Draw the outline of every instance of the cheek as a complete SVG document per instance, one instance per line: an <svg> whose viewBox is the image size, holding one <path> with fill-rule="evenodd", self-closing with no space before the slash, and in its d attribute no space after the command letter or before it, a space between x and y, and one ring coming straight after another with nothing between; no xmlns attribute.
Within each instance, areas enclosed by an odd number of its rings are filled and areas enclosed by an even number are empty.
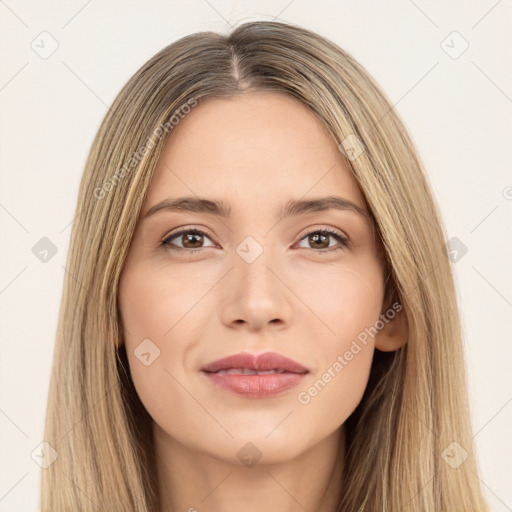
<svg viewBox="0 0 512 512"><path fill-rule="evenodd" d="M351 261L344 264L332 264L320 273L311 274L304 269L295 275L300 276L300 280L296 279L294 285L300 289L300 295L323 326L322 340L328 353L333 349L341 350L346 343L377 321L381 310L384 290L382 282L382 275L379 267L373 259L365 258L355 263Z"/></svg>
<svg viewBox="0 0 512 512"><path fill-rule="evenodd" d="M120 304L123 323L127 332L125 342L133 348L144 339L151 338L159 347L163 347L178 329L185 324L207 289L205 282L194 278L185 272L159 272L153 268L140 267L136 272L132 271L120 289Z"/></svg>
<svg viewBox="0 0 512 512"><path fill-rule="evenodd" d="M317 308L316 313L325 325L324 335L319 339L317 366L314 373L297 394L298 402L311 417L322 417L326 421L322 428L331 430L343 423L359 403L367 384L373 356L373 333L372 329L379 318L383 295L383 288L379 268L374 261L360 267L337 266L329 274L316 281L318 286L308 296Z"/></svg>
<svg viewBox="0 0 512 512"><path fill-rule="evenodd" d="M136 389L146 409L158 393L154 392L163 384L158 380L163 378L164 368L162 362L165 358L164 333L172 327L173 319L171 315L174 306L173 301L174 294L165 293L166 287L162 280L148 270L130 268L120 282L119 301L124 330L124 342L130 367L131 375Z"/></svg>
<svg viewBox="0 0 512 512"><path fill-rule="evenodd" d="M163 272L150 266L141 265L138 269L131 268L120 283L119 300L124 329L124 340L132 379L138 395L146 409L157 423L165 424L170 422L170 407L185 410L190 409L190 397L184 392L179 383L184 381L184 366L188 353L194 346L193 339L202 339L195 334L198 329L198 315L204 315L202 298L212 286L207 280L195 278L186 272ZM192 412L199 417L205 412L199 409Z"/></svg>
<svg viewBox="0 0 512 512"><path fill-rule="evenodd" d="M158 281L149 274L144 277L135 275L131 275L129 280L123 285L120 301L121 311L127 338L125 342L131 345L145 338L159 338L164 331L170 328L165 319L166 317L162 315L162 310L166 305L169 300L170 294L165 294L164 289Z"/></svg>

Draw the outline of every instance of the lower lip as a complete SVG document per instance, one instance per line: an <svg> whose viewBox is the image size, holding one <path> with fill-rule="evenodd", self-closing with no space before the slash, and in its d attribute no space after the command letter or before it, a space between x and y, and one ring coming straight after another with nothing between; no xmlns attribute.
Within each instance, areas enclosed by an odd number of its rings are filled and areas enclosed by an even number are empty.
<svg viewBox="0 0 512 512"><path fill-rule="evenodd" d="M279 394L296 386L302 381L306 374L289 373L258 375L219 374L210 372L203 372L214 384L220 388L245 397L262 398Z"/></svg>

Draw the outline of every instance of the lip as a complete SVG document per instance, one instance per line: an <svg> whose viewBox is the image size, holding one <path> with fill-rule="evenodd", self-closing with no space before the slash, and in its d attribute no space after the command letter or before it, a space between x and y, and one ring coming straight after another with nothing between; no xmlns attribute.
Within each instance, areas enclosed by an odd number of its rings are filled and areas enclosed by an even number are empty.
<svg viewBox="0 0 512 512"><path fill-rule="evenodd" d="M213 362L201 368L201 370L213 384L222 389L246 397L260 398L272 396L281 393L298 385L309 372L308 368L293 360L274 352L267 352L261 354L241 353L232 355ZM255 372L269 372L274 371L275 373L259 374Z"/></svg>

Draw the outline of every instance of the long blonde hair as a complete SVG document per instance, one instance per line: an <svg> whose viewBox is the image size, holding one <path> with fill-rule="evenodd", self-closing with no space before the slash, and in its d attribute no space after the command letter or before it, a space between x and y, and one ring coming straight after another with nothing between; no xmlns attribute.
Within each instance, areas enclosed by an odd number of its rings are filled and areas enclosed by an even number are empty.
<svg viewBox="0 0 512 512"><path fill-rule="evenodd" d="M41 510L45 512L104 510L115 511L158 512L158 495L151 424L152 420L139 399L131 379L124 345L117 346L124 332L118 306L118 282L142 204L168 131L172 119L183 115L184 106L210 96L228 99L245 91L272 90L288 93L310 108L324 124L338 145L352 134L365 148L357 158L345 158L373 217L388 268L387 297L402 304L409 328L408 342L396 352L375 352L369 382L360 404L346 422L346 453L339 509L347 512L432 511L488 511L480 489L472 437L459 315L443 225L418 154L393 106L369 74L351 55L323 37L294 24L260 21L241 24L229 36L206 31L183 37L154 55L125 85L104 118L90 150L80 187L67 262L47 410L45 440L59 455L53 464L42 470Z"/></svg>

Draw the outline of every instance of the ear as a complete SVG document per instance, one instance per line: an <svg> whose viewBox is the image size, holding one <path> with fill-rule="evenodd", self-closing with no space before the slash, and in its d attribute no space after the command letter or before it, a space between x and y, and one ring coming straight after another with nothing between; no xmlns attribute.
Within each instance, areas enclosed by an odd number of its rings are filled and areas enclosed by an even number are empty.
<svg viewBox="0 0 512 512"><path fill-rule="evenodd" d="M384 352L394 351L400 348L407 342L409 334L409 328L406 314L402 304L396 300L385 300L381 313L383 320L384 327L380 329L375 337L375 348Z"/></svg>

